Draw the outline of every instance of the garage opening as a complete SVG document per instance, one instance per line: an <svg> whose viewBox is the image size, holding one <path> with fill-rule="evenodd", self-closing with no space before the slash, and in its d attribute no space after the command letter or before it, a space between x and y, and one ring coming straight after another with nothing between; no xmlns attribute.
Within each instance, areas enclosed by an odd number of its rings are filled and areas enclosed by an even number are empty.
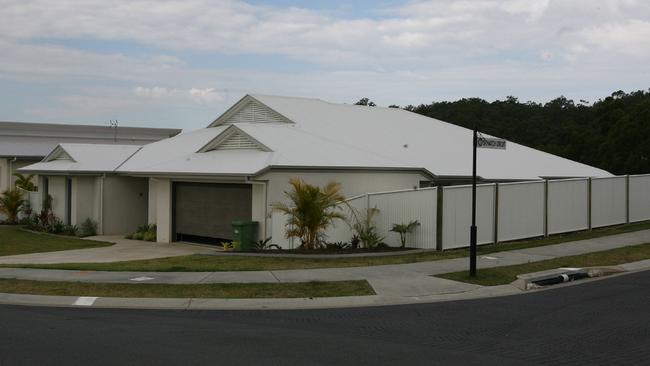
<svg viewBox="0 0 650 366"><path fill-rule="evenodd" d="M252 220L252 186L245 184L220 184L176 182L173 185L173 231L175 240L212 244L219 244L223 241L232 241L232 221Z"/></svg>

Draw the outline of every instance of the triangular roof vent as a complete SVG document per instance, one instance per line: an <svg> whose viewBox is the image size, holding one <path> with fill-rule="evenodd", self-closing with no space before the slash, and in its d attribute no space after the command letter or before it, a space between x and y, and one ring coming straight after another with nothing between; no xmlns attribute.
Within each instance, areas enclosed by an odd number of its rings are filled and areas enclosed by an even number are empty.
<svg viewBox="0 0 650 366"><path fill-rule="evenodd" d="M209 127L213 127L223 125L228 125L236 123L293 123L292 121L282 115L253 97L248 94L213 122Z"/></svg>
<svg viewBox="0 0 650 366"><path fill-rule="evenodd" d="M49 162L55 160L69 160L75 162L75 161L64 148L60 145L58 145L54 150L43 159L43 162Z"/></svg>
<svg viewBox="0 0 650 366"><path fill-rule="evenodd" d="M235 126L231 126L199 150L198 152L205 152L217 150L238 150L245 149L250 150L271 151L270 149L262 144L258 141Z"/></svg>

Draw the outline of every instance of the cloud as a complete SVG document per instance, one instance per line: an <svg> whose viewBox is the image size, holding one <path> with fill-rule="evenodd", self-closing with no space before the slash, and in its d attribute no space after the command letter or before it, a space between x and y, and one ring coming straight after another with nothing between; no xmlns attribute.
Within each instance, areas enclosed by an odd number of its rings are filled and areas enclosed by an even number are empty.
<svg viewBox="0 0 650 366"><path fill-rule="evenodd" d="M174 88L171 89L157 86L151 87L146 87L138 86L133 89L133 93L138 97L156 99L168 98L175 99L184 99L203 104L216 103L224 102L224 95L220 93L214 88L192 88L185 90Z"/></svg>

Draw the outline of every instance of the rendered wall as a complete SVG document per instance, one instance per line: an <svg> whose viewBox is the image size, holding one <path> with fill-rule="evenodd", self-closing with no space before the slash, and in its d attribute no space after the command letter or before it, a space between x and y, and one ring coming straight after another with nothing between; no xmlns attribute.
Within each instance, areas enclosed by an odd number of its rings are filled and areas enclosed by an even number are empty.
<svg viewBox="0 0 650 366"><path fill-rule="evenodd" d="M574 179L570 180L548 181L548 233L552 234L583 230L588 229L589 220L588 215L589 196L588 191L588 179Z"/></svg>
<svg viewBox="0 0 650 366"><path fill-rule="evenodd" d="M157 223L157 213L156 215L157 210L156 208L157 200L156 193L157 195L156 179L152 178L148 178L148 212L147 219L148 223L153 224Z"/></svg>
<svg viewBox="0 0 650 366"><path fill-rule="evenodd" d="M103 231L104 235L111 235L128 233L136 230L138 226L146 224L148 216L147 210L148 206L148 180L145 178L138 178L115 176L109 176L104 179L103 190L104 197L103 204Z"/></svg>
<svg viewBox="0 0 650 366"><path fill-rule="evenodd" d="M71 217L71 223L79 226L88 218L98 223L100 219L95 205L97 201L96 195L100 195L96 190L96 183L97 177L90 177L78 176L72 178Z"/></svg>
<svg viewBox="0 0 650 366"><path fill-rule="evenodd" d="M155 188L156 186L156 203L155 207L156 211L157 237L157 242L166 243L170 243L172 240L172 187L170 179L160 179L156 178Z"/></svg>
<svg viewBox="0 0 650 366"><path fill-rule="evenodd" d="M599 178L593 178L591 184L591 227L593 228L624 223L626 222L626 177Z"/></svg>
<svg viewBox="0 0 650 366"><path fill-rule="evenodd" d="M471 200L472 196L471 191L471 186L451 186L443 188L443 228L442 237L444 249L458 248L468 246L470 241L471 211ZM495 184L477 185L476 221L477 227L477 243L481 244L494 243Z"/></svg>
<svg viewBox="0 0 650 366"><path fill-rule="evenodd" d="M64 220L66 213L66 177L62 176L48 176L48 193L52 198L52 211L59 219Z"/></svg>
<svg viewBox="0 0 650 366"><path fill-rule="evenodd" d="M498 227L497 231L498 241L507 241L544 235L545 205L544 206L545 188L545 184L542 180L535 182L511 183L502 183L498 185Z"/></svg>
<svg viewBox="0 0 650 366"><path fill-rule="evenodd" d="M629 221L632 222L646 220L650 219L650 175L636 175L634 176L629 176Z"/></svg>

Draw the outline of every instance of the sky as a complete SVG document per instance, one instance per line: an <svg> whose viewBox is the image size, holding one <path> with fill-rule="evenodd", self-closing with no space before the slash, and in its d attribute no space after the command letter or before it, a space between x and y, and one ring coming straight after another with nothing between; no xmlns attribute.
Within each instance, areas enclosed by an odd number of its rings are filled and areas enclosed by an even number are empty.
<svg viewBox="0 0 650 366"><path fill-rule="evenodd" d="M0 121L107 124L116 118L121 126L171 127L189 130L205 127L246 93L314 97L333 102L352 103L366 96L381 106L419 104L478 96L489 101L515 96L521 101L545 102L562 95L572 99L593 102L618 90L631 91L650 88L650 0L363 0L359 1L317 0L311 1L161 0L0 0Z"/></svg>

